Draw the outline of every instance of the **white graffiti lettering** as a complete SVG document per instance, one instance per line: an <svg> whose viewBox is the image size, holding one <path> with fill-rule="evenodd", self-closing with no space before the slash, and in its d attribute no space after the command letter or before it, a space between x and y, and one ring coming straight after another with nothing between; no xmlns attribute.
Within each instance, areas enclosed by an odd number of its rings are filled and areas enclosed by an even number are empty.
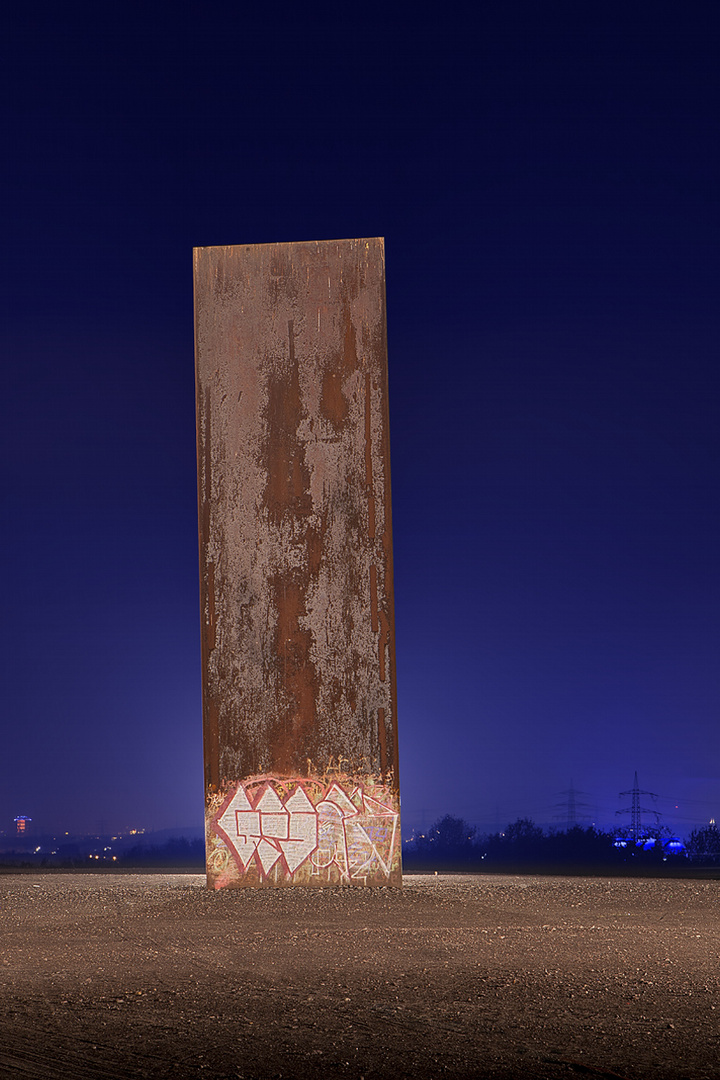
<svg viewBox="0 0 720 1080"><path fill-rule="evenodd" d="M290 782L264 778L262 782L242 783L225 799L213 822L214 832L224 840L244 873L254 865L264 878L276 867L291 879L298 869L310 859L311 874L330 880L332 874L341 881L363 881L369 876L390 876L396 841L399 815L393 807L365 793L359 784L348 793L335 781L323 790L315 804L301 780ZM277 793L280 787L285 800ZM319 792L315 784L311 790Z"/></svg>

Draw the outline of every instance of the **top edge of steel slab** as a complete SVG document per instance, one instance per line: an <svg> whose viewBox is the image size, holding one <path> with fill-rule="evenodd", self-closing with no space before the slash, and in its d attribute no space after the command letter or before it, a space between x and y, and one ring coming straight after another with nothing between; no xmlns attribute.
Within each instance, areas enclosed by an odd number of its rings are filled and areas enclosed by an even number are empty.
<svg viewBox="0 0 720 1080"><path fill-rule="evenodd" d="M258 243L245 243L221 245L198 245L193 248L194 252L213 250L219 250L240 249L244 250L260 248L300 246L313 246L354 243L377 243L384 244L384 236L375 237L341 238L322 240L304 240L284 242L274 241Z"/></svg>

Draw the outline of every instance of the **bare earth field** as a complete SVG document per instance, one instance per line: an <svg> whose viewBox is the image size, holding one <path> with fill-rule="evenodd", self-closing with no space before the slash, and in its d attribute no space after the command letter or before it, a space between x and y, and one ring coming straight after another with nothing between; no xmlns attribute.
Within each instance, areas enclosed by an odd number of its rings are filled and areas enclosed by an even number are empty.
<svg viewBox="0 0 720 1080"><path fill-rule="evenodd" d="M408 876L403 891L348 889L208 892L202 876L191 874L11 873L0 876L0 1077L219 1080L290 1078L529 1077L704 1078L720 1078L720 881L498 876Z"/></svg>

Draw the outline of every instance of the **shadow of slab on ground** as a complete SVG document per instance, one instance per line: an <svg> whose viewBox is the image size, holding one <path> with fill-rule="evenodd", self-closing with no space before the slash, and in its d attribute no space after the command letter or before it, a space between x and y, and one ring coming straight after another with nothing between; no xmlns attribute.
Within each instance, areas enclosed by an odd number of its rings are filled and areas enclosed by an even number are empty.
<svg viewBox="0 0 720 1080"><path fill-rule="evenodd" d="M0 878L0 1077L249 1080L277 1078L534 1077L720 1078L720 882L516 876L408 876L403 889L251 890L209 892L200 874L8 874Z"/></svg>

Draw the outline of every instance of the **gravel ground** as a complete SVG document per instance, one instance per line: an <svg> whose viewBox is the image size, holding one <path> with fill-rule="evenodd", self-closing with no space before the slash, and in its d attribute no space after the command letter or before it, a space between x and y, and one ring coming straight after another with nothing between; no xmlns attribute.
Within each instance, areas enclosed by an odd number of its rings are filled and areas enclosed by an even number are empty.
<svg viewBox="0 0 720 1080"><path fill-rule="evenodd" d="M251 890L209 892L199 874L25 874L0 876L0 1077L219 1080L298 1078L525 1077L552 1080L573 1076L720 1080L720 882L517 876L408 876L403 889Z"/></svg>

